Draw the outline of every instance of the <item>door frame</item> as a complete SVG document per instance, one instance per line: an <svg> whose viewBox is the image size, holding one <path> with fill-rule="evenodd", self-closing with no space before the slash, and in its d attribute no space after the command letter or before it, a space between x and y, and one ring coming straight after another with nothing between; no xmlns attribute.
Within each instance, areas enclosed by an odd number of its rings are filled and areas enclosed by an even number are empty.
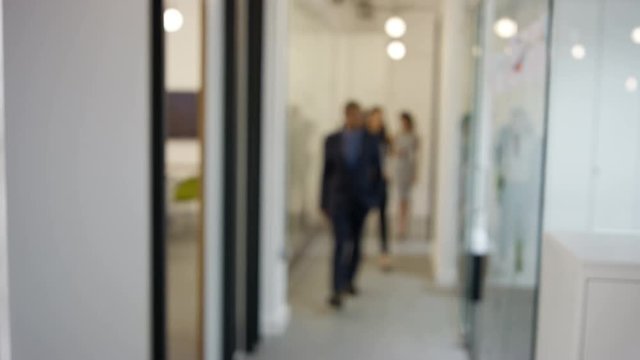
<svg viewBox="0 0 640 360"><path fill-rule="evenodd" d="M264 0L249 0L247 18L248 22L247 73L248 92L247 97L247 174L248 178L247 189L247 237L246 260L247 269L246 274L246 352L253 352L260 341L260 288L261 268L260 264L261 256L261 197L262 167L261 160L262 140L262 127L263 51L264 16Z"/></svg>
<svg viewBox="0 0 640 360"><path fill-rule="evenodd" d="M166 265L166 212L165 189L165 110L164 87L165 81L164 70L165 64L164 45L163 0L150 0L150 8L151 64L151 96L150 100L151 126L151 242L151 328L152 358L156 360L165 360L167 355L166 348Z"/></svg>
<svg viewBox="0 0 640 360"><path fill-rule="evenodd" d="M260 228L262 105L263 0L247 0L241 1L225 0L225 58L224 71L225 75L224 156L224 231L223 340L223 360L232 359L236 352L254 352L260 339L260 251L261 233Z"/></svg>
<svg viewBox="0 0 640 360"><path fill-rule="evenodd" d="M236 349L236 216L236 164L237 160L236 147L236 81L237 45L235 0L224 0L224 56L223 64L224 82L224 88L223 92L224 102L223 128L224 136L223 145L224 149L223 170L223 272L222 297L222 360L233 360Z"/></svg>

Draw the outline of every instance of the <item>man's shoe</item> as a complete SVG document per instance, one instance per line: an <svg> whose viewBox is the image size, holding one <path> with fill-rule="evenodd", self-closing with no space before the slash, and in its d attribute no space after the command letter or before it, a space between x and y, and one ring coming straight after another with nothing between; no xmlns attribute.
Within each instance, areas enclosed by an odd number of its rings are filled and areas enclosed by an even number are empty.
<svg viewBox="0 0 640 360"><path fill-rule="evenodd" d="M342 300L340 296L336 294L334 294L329 298L329 302L328 300L330 306L335 309L338 310L342 307Z"/></svg>
<svg viewBox="0 0 640 360"><path fill-rule="evenodd" d="M351 285L348 285L345 291L348 295L353 296L357 296L359 293L358 289L353 284L349 284Z"/></svg>

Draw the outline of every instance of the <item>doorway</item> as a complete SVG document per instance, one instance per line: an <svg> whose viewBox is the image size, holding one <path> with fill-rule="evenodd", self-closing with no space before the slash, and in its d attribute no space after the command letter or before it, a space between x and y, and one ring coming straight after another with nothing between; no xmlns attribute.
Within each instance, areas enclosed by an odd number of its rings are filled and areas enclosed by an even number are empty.
<svg viewBox="0 0 640 360"><path fill-rule="evenodd" d="M163 140L163 170L164 186L162 190L163 201L166 207L165 259L163 272L165 272L166 360L190 360L203 359L203 272L204 240L203 173L205 137L204 132L203 82L204 20L204 0L167 0L163 3L162 16L163 21L164 63L163 103L165 110Z"/></svg>
<svg viewBox="0 0 640 360"><path fill-rule="evenodd" d="M279 233L287 241L277 242L269 232L261 243L280 250L272 262L290 267L286 273L270 283L271 293L263 289L261 301L280 302L266 306L266 312L274 315L264 330L265 338L254 358L259 359L308 358L314 354L325 357L390 357L415 351L432 352L436 358L464 358L464 351L458 345L457 288L436 285L433 261L435 255L430 224L435 211L431 188L435 187L435 144L439 131L434 124L438 119L440 77L437 70L440 17L439 2L401 2L399 7L375 1L324 3L303 0L287 2L288 24L273 30L267 21L267 53L285 42L284 57L266 60L266 78L273 72L282 76L284 91L267 82L268 91L285 92L281 116L286 119L283 142L287 144L282 162L287 174L285 185L273 182L270 189L278 190L282 186L285 203L271 210L282 212L286 229ZM412 194L412 215L408 232L403 241L397 233L398 188L391 185L390 205L391 241L392 266L390 273L380 269L377 212L370 213L365 234L366 257L359 284L361 295L347 301L344 310L333 312L326 303L329 292L329 266L332 241L328 225L318 210L323 157L322 149L325 136L340 128L343 118L342 108L348 100L355 100L368 110L375 106L383 107L392 138L400 132L400 114L407 111L413 115L420 140L420 155L417 182ZM385 20L395 16L401 17L409 31L398 40L384 33ZM391 45L395 41L402 41L406 51L400 58ZM388 343L372 345L372 339L388 338ZM439 334L434 336L429 325L437 326ZM274 318L289 323L281 328ZM396 341L405 343L393 352ZM391 155L389 172L395 172ZM280 163L280 159L271 158L270 164ZM278 61L285 67L269 66ZM474 63L469 53L469 67ZM281 260L284 250L286 261Z"/></svg>

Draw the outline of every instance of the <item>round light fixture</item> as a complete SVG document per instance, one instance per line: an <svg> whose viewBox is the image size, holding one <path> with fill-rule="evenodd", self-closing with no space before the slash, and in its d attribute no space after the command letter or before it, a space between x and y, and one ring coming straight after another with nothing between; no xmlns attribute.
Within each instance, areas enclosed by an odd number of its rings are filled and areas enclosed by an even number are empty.
<svg viewBox="0 0 640 360"><path fill-rule="evenodd" d="M583 46L585 45L577 44L571 48L571 53L574 59L579 60L583 60L586 56L586 48Z"/></svg>
<svg viewBox="0 0 640 360"><path fill-rule="evenodd" d="M634 43L640 45L640 27L635 27L631 33L631 38Z"/></svg>
<svg viewBox="0 0 640 360"><path fill-rule="evenodd" d="M406 22L400 17L395 16L388 19L385 23L385 30L388 36L392 38L399 38L405 35L407 28Z"/></svg>
<svg viewBox="0 0 640 360"><path fill-rule="evenodd" d="M496 21L494 25L494 31L497 36L504 39L509 39L515 36L518 32L518 24L512 19L507 17L503 17Z"/></svg>
<svg viewBox="0 0 640 360"><path fill-rule="evenodd" d="M174 8L170 8L165 11L163 16L164 24L164 28L166 32L175 32L179 31L182 27L184 23L184 18L181 12Z"/></svg>
<svg viewBox="0 0 640 360"><path fill-rule="evenodd" d="M633 76L631 76L627 78L625 82L625 87L628 92L636 92L638 88L638 81L637 77Z"/></svg>
<svg viewBox="0 0 640 360"><path fill-rule="evenodd" d="M396 40L391 42L390 42L387 47L387 53L390 58L397 61L403 59L406 55L407 50L405 44L400 41Z"/></svg>

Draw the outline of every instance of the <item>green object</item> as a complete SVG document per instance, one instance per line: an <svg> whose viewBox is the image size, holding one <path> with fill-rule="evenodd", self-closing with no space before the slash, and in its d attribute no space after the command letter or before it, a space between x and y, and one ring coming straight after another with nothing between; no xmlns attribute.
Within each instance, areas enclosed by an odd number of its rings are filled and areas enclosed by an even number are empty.
<svg viewBox="0 0 640 360"><path fill-rule="evenodd" d="M179 202L183 202L195 200L199 197L200 191L200 180L197 176L192 178L189 178L178 183L175 190L174 195L174 200Z"/></svg>

